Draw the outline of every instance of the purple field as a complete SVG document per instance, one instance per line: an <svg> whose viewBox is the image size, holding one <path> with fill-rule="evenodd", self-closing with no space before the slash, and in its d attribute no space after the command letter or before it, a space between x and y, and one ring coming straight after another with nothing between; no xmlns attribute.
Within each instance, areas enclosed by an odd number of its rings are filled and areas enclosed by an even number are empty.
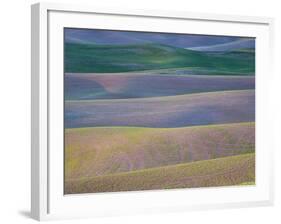
<svg viewBox="0 0 281 224"><path fill-rule="evenodd" d="M115 99L138 98L147 97L168 96L194 93L220 91L231 90L255 89L255 80L254 76L227 76L193 75L184 75L172 74L177 71L170 71L165 75L158 74L162 72L168 72L165 70L156 72L156 71L132 73L103 74L87 73L82 74L78 73L67 73L65 76L65 98L68 100L78 100L101 99Z"/></svg>
<svg viewBox="0 0 281 224"><path fill-rule="evenodd" d="M241 90L237 91L226 91L183 95L162 97L105 100L65 101L65 128L83 127L104 126L125 126L148 127L179 127L210 124L233 123L255 121L255 90Z"/></svg>

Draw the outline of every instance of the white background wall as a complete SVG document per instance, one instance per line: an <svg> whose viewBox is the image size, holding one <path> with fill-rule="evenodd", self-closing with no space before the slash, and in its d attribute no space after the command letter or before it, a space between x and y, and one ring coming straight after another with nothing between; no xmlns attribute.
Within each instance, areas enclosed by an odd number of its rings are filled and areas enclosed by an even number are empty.
<svg viewBox="0 0 281 224"><path fill-rule="evenodd" d="M29 218L30 198L30 4L37 1L25 0L2 0L0 8L0 90L0 188L0 223L30 223L35 222ZM279 141L281 137L281 121L280 117L281 111L281 95L280 60L281 18L281 7L278 0L269 0L265 1L251 0L157 0L84 0L77 1L73 0L65 1L58 0L55 2L67 2L83 4L93 4L98 6L149 9L177 10L186 11L231 14L276 17L275 38L275 78L273 86L271 107L275 122L272 134L275 143L276 199L274 207L267 207L240 209L230 209L206 211L198 211L182 213L160 214L141 216L110 218L102 218L94 220L64 221L59 223L130 223L138 224L143 223L159 223L163 224L170 223L236 223L281 223L281 197L279 189L281 189L281 145Z"/></svg>

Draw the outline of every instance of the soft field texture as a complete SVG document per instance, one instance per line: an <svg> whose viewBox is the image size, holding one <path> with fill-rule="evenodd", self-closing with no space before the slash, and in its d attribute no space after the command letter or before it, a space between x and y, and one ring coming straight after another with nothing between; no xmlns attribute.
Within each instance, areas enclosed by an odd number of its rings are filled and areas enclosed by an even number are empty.
<svg viewBox="0 0 281 224"><path fill-rule="evenodd" d="M83 127L104 126L126 126L149 127L159 127L163 128L191 126L213 124L232 123L255 121L255 90L238 90L236 91L223 91L207 93L190 94L173 96L129 99L102 100L68 101L65 102L65 128Z"/></svg>
<svg viewBox="0 0 281 224"><path fill-rule="evenodd" d="M255 70L255 53L246 51L222 52L214 54L206 53L155 43L123 45L103 45L89 44L67 43L65 45L65 72L99 72L97 73L107 72L115 73L116 72L139 71L155 69L193 67L207 68L210 70L215 69L221 72L233 72L239 74L243 73L252 74Z"/></svg>
<svg viewBox="0 0 281 224"><path fill-rule="evenodd" d="M130 171L177 164L210 159L254 152L255 144L255 123L240 123L238 124L232 124L201 126L196 127L174 128L153 128L119 127L89 128L66 129L65 136L65 180L85 178Z"/></svg>
<svg viewBox="0 0 281 224"><path fill-rule="evenodd" d="M244 183L254 184L255 178L255 153L233 156L222 158L195 162L175 165L148 169L128 172L89 178L81 178L74 180L65 180L65 193L68 194L76 193L103 192L130 191L162 189L180 188L203 187L237 185Z"/></svg>
<svg viewBox="0 0 281 224"><path fill-rule="evenodd" d="M65 193L81 193L160 189L190 187L200 187L254 184L255 123L255 38L162 33L135 32L66 28L64 33L65 37L64 52L64 100L65 154Z"/></svg>
<svg viewBox="0 0 281 224"><path fill-rule="evenodd" d="M221 76L199 75L192 75L191 71L187 69L168 70L164 70L160 70L143 72L111 73L69 73L65 74L65 100L72 100L109 99L118 99L135 98L150 97L169 96L205 92L209 92L231 90L236 90L255 89L255 76Z"/></svg>

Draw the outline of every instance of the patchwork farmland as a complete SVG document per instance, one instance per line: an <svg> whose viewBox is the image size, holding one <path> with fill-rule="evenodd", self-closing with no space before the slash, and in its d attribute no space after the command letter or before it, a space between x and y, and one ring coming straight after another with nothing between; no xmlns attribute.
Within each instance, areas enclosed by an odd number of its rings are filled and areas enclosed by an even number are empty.
<svg viewBox="0 0 281 224"><path fill-rule="evenodd" d="M129 191L183 188L231 186L235 185L243 187L255 184L255 55L254 40L234 37L209 37L169 34L144 34L136 32L98 31L69 29L65 34L64 114L64 156L65 194ZM195 39L202 45L186 47L186 38L193 43Z"/></svg>

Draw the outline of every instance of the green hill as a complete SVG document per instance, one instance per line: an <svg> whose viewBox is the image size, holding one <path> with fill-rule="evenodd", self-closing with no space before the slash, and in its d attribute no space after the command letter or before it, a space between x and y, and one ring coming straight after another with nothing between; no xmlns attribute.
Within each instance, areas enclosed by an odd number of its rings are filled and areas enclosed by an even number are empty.
<svg viewBox="0 0 281 224"><path fill-rule="evenodd" d="M253 73L255 64L254 61L254 54L250 52L244 52L248 57L242 57L238 54L221 54L215 55L169 46L158 44L119 45L101 45L87 44L65 43L65 72L82 73L89 73L93 72L98 73L112 73L134 71L152 70L155 69L180 68L185 67L206 69L211 71L239 73Z"/></svg>

